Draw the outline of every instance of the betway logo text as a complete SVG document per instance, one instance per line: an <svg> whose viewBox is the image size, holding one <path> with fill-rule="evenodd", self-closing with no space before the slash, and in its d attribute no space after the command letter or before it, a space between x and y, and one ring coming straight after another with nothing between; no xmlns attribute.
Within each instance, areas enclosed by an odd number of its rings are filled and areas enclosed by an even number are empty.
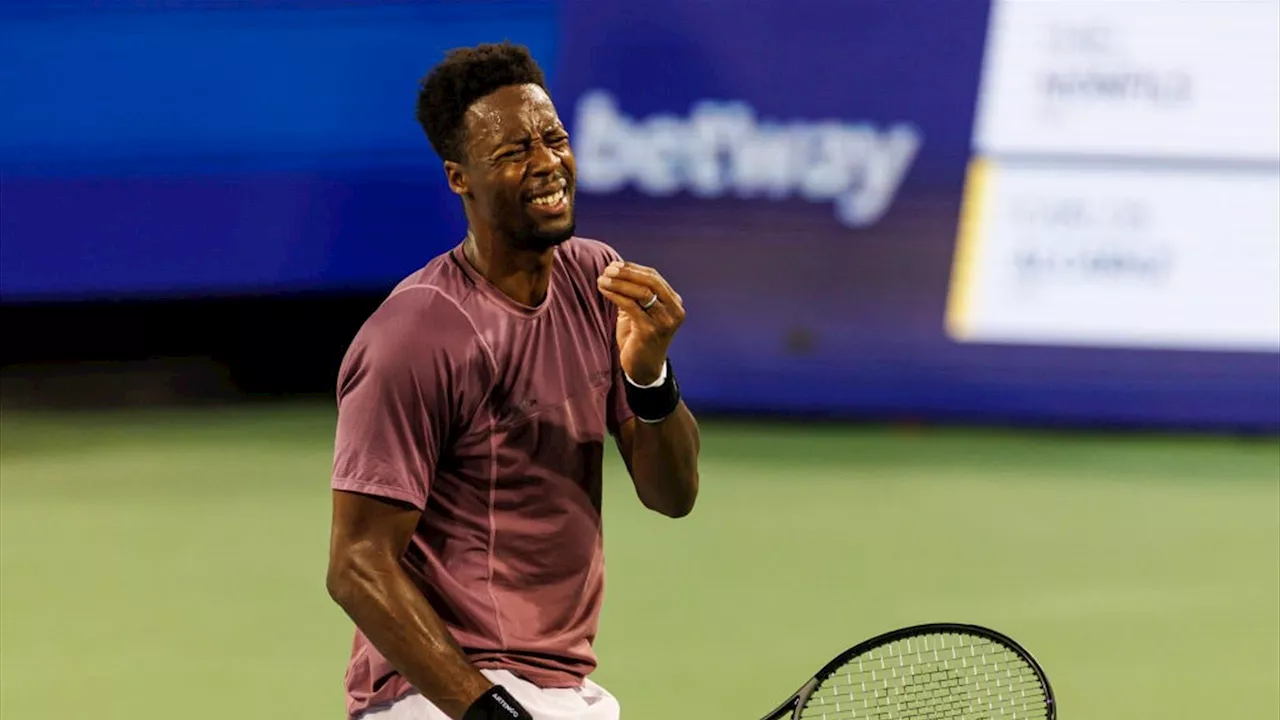
<svg viewBox="0 0 1280 720"><path fill-rule="evenodd" d="M833 202L837 218L847 226L862 227L876 222L889 207L923 141L918 131L908 124L896 124L882 130L865 123L821 122L770 123L757 121L753 109L745 103L706 101L695 104L688 119L665 113L637 121L620 113L614 98L601 90L584 94L576 108L574 148L578 163L578 189L594 193L611 193L632 183L641 193L665 197L685 190L699 197L762 197L776 199L797 196L813 202Z"/></svg>

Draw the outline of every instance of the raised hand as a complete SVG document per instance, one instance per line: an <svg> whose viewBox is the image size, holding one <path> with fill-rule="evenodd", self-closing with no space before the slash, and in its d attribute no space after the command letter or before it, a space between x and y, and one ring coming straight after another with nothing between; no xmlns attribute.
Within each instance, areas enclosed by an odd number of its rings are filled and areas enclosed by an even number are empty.
<svg viewBox="0 0 1280 720"><path fill-rule="evenodd" d="M630 379L640 385L648 384L658 379L665 363L669 346L675 334L686 317L681 297L655 269L629 262L615 261L609 265L598 279L599 290L620 309L616 332L622 368Z"/></svg>

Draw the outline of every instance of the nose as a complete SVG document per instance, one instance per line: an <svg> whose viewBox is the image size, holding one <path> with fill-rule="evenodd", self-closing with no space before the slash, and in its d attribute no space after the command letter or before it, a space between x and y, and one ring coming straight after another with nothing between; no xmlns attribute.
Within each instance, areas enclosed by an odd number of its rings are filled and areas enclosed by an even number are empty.
<svg viewBox="0 0 1280 720"><path fill-rule="evenodd" d="M535 143L531 149L528 167L530 175L539 176L548 175L556 171L560 164L560 156L543 143Z"/></svg>

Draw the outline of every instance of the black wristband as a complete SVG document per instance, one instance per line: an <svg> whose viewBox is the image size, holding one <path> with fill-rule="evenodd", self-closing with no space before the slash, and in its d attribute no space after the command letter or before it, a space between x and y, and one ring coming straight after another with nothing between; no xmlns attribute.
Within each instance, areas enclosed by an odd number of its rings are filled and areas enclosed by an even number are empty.
<svg viewBox="0 0 1280 720"><path fill-rule="evenodd" d="M471 705L463 716L463 720L532 720L532 716L501 686L495 685L485 692Z"/></svg>
<svg viewBox="0 0 1280 720"><path fill-rule="evenodd" d="M628 405L640 421L647 423L658 423L670 416L677 408L681 400L680 388L669 358L666 362L666 378L661 385L651 388L642 388L624 378L625 394Z"/></svg>

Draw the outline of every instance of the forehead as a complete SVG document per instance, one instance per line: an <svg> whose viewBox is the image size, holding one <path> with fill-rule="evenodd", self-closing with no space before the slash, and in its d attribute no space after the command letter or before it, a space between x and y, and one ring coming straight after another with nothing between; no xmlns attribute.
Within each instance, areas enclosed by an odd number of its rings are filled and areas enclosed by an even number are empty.
<svg viewBox="0 0 1280 720"><path fill-rule="evenodd" d="M469 144L498 144L541 132L560 123L554 106L546 92L537 85L527 84L504 87L476 101L468 110L464 121Z"/></svg>

